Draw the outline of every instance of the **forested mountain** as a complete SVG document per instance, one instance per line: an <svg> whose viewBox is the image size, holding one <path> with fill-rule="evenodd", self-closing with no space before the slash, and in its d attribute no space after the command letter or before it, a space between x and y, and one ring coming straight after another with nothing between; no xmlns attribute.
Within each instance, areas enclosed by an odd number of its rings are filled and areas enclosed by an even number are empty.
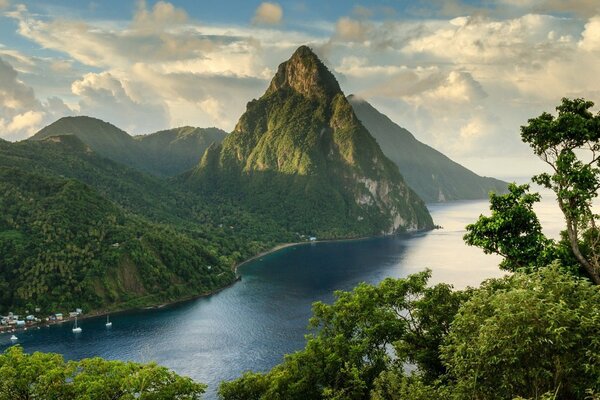
<svg viewBox="0 0 600 400"><path fill-rule="evenodd" d="M300 46L288 61L281 64L268 89L260 99L251 101L231 134L227 136L221 145L213 145L206 152L198 168L189 175L187 184L230 198L237 198L251 209L282 222L291 231L328 237L342 237L392 233L405 230L428 229L434 225L423 202L405 183L398 169L382 152L375 140L357 118L333 75L308 47Z"/></svg>
<svg viewBox="0 0 600 400"><path fill-rule="evenodd" d="M150 305L197 295L222 287L234 280L233 265L275 244L293 239L279 224L223 202L210 204L201 196L187 192L172 182L140 172L99 156L74 135L53 136L43 140L12 143L0 141L0 289L0 311L38 306L47 311L67 310L77 306L90 310L123 308L141 305Z"/></svg>
<svg viewBox="0 0 600 400"><path fill-rule="evenodd" d="M479 176L431 147L419 141L407 130L397 125L385 115L381 113L366 101L350 94L348 99L356 115L377 141L385 155L397 165L409 186L423 199L427 202L441 202L455 200L476 199L487 198L490 191L503 194L507 189L507 183L494 178Z"/></svg>
<svg viewBox="0 0 600 400"><path fill-rule="evenodd" d="M221 143L227 133L221 129L215 128L201 128L187 126L161 131L146 135L140 135L134 137L144 155L145 169L155 174L159 175L174 176L182 173L196 166L199 162L205 150L213 143Z"/></svg>
<svg viewBox="0 0 600 400"><path fill-rule="evenodd" d="M160 176L172 176L180 174L194 167L199 161L206 148L213 142L220 143L227 133L217 128L207 128L181 127L133 137L126 132L109 123L98 119L84 116L62 118L44 128L29 139L32 140L41 140L49 137L65 135L72 135L76 136L98 154L117 162Z"/></svg>

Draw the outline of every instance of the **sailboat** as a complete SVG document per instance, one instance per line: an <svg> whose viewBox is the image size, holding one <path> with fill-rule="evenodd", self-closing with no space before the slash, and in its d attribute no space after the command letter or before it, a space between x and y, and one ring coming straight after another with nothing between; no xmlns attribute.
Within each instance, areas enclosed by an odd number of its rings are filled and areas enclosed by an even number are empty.
<svg viewBox="0 0 600 400"><path fill-rule="evenodd" d="M109 315L107 315L107 321L105 325L107 328L112 327L112 322L109 321Z"/></svg>
<svg viewBox="0 0 600 400"><path fill-rule="evenodd" d="M72 330L73 333L80 333L82 330L82 328L78 327L77 324L77 317L75 317L75 324L73 329Z"/></svg>
<svg viewBox="0 0 600 400"><path fill-rule="evenodd" d="M10 339L11 341L15 341L19 339L18 338L17 336L13 334Z"/></svg>

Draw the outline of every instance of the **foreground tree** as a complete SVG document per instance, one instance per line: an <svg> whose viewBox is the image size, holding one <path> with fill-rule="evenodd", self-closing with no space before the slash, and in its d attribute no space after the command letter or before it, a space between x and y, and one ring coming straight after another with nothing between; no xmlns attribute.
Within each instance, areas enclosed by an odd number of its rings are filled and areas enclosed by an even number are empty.
<svg viewBox="0 0 600 400"><path fill-rule="evenodd" d="M481 247L488 254L498 254L504 258L499 267L512 272L521 271L533 271L548 264L553 258L554 242L546 237L542 232L542 228L538 218L533 209L534 203L540 201L540 195L536 193L529 193L529 185L523 185L509 184L509 193L500 195L492 193L490 197L490 204L491 216L481 216L477 222L466 227L467 231L464 237L465 242L469 245Z"/></svg>
<svg viewBox="0 0 600 400"><path fill-rule="evenodd" d="M189 378L180 376L166 368L153 364L140 364L131 362L111 361L96 358L65 362L61 355L37 352L30 355L23 352L21 347L13 346L0 356L0 400L52 399L69 400L91 399L98 400L195 400L200 399L205 390L206 385L195 382Z"/></svg>
<svg viewBox="0 0 600 400"><path fill-rule="evenodd" d="M462 307L453 322L451 330L442 347L442 355L455 386L454 393L457 398L490 399L512 399L517 396L539 399L543 393L550 393L552 399L586 399L586 390L600 390L600 308L600 288L586 280L575 278L554 265L530 274L519 273L501 280L494 280L482 285Z"/></svg>
<svg viewBox="0 0 600 400"><path fill-rule="evenodd" d="M523 141L531 146L536 154L551 168L552 173L543 173L532 178L535 182L554 191L557 197L559 206L565 217L568 240L574 255L578 261L585 269L590 279L596 284L600 284L600 252L598 247L600 236L597 227L597 216L592 210L592 201L596 198L600 183L600 113L595 115L589 111L595 103L581 99L572 99L563 98L561 105L557 107L558 117L546 113L528 121L528 125L521 128L521 136ZM588 242L587 252L582 251L580 243L585 235Z"/></svg>
<svg viewBox="0 0 600 400"><path fill-rule="evenodd" d="M492 217L481 217L475 224L469 225L465 239L468 244L482 247L486 253L496 253L506 257L500 267L513 271L524 268L530 270L547 265L552 258L561 258L565 267L570 266L570 258L576 260L584 274L595 284L600 285L600 231L597 225L598 215L593 212L592 205L600 185L600 114L593 115L589 110L595 103L581 99L571 99L563 98L556 117L548 113L529 120L528 125L521 127L521 137L550 168L551 172L533 176L533 181L553 191L556 195L559 207L565 218L566 228L562 243L556 244L546 238L541 232L541 227L531 205L539 200L539 195L528 193L528 186L510 185L508 195L491 195ZM569 247L569 254L565 254L564 247Z"/></svg>

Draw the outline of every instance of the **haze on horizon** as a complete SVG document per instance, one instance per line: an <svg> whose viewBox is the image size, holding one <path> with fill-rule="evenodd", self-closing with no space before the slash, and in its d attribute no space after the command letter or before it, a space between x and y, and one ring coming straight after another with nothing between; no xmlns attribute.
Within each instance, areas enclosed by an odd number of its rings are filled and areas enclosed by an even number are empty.
<svg viewBox="0 0 600 400"><path fill-rule="evenodd" d="M100 1L80 2L71 0L31 1L0 0L0 139L23 140L60 117L68 115L89 115L106 120L133 134L143 134L174 126L217 126L230 132L249 100L262 95L278 66L301 44L309 44L335 74L344 92L361 96L421 140L478 173L497 177L528 176L543 167L519 140L519 126L543 111L553 111L562 97L584 97L600 104L600 4L597 0L365 1L360 2L332 1L322 5L315 1L250 2L239 0L229 2L161 1Z"/></svg>

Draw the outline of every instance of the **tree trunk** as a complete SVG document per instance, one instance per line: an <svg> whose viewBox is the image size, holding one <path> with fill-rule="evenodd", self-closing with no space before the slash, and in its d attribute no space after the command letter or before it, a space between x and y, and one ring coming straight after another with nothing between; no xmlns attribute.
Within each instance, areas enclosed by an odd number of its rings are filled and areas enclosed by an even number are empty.
<svg viewBox="0 0 600 400"><path fill-rule="evenodd" d="M600 275L598 269L593 265L585 258L581 252L579 245L579 240L577 232L572 220L570 219L565 211L563 202L559 198L559 206L565 217L566 222L567 226L567 232L571 249L577 260L580 264L586 271L589 277L595 285L600 285Z"/></svg>

